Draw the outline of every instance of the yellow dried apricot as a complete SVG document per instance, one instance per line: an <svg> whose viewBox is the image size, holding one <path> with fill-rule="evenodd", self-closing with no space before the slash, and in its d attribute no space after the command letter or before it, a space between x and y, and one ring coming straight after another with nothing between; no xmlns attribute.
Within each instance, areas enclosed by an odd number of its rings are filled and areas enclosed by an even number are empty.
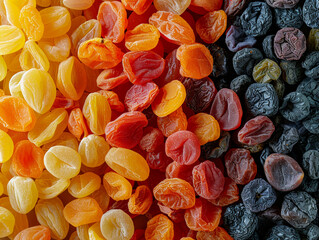
<svg viewBox="0 0 319 240"><path fill-rule="evenodd" d="M0 130L0 163L3 163L8 161L11 157L13 153L14 148L14 144L11 137L5 132L2 130Z"/></svg>
<svg viewBox="0 0 319 240"><path fill-rule="evenodd" d="M15 218L13 214L7 209L3 207L0 207L0 238L3 238L9 236L13 231L15 223Z"/></svg>
<svg viewBox="0 0 319 240"><path fill-rule="evenodd" d="M5 25L1 25L0 28L0 55L5 55L13 53L19 51L24 46L25 42L25 38L24 34L20 29L15 26Z"/></svg>
<svg viewBox="0 0 319 240"><path fill-rule="evenodd" d="M78 175L71 179L71 182L68 191L73 197L78 198L82 198L88 196L99 189L101 185L101 178L96 174L92 172L86 172L86 173L79 175Z"/></svg>
<svg viewBox="0 0 319 240"><path fill-rule="evenodd" d="M122 176L114 172L109 172L104 175L103 180L103 185L106 190L107 194L114 200L116 201L125 200L129 199L132 193L132 186L130 182Z"/></svg>
<svg viewBox="0 0 319 240"><path fill-rule="evenodd" d="M53 62L61 62L67 59L70 55L71 43L70 39L68 35L64 34L64 35L58 37L42 39L42 40L38 42L39 47L41 48L46 55L49 60Z"/></svg>
<svg viewBox="0 0 319 240"><path fill-rule="evenodd" d="M23 30L27 36L29 40L38 41L42 38L44 30L44 25L41 16L39 12L36 8L35 6L26 5L21 9L19 19L20 24Z"/></svg>

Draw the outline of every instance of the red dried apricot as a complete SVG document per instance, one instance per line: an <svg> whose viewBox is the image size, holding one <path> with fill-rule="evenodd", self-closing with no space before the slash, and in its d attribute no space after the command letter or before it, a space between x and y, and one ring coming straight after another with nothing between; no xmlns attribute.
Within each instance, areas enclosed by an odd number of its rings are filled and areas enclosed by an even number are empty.
<svg viewBox="0 0 319 240"><path fill-rule="evenodd" d="M124 73L122 64L119 64L113 68L106 69L101 72L98 77L96 81L97 81L97 86L102 89L106 90L110 90L128 81L128 78L126 74Z"/></svg>
<svg viewBox="0 0 319 240"><path fill-rule="evenodd" d="M158 117L157 120L157 125L165 137L169 137L172 134L179 131L183 130L187 130L187 126L188 124L187 119L182 107L179 107L177 110L168 115L164 117Z"/></svg>

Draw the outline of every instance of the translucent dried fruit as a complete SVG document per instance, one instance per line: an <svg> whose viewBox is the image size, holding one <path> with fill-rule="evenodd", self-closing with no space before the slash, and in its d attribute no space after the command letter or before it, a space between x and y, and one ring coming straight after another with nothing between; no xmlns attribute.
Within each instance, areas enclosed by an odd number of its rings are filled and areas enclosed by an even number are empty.
<svg viewBox="0 0 319 240"><path fill-rule="evenodd" d="M221 193L218 198L214 199L210 199L209 201L214 205L222 207L227 206L239 200L240 199L239 194L239 190L237 184L230 178L226 177L223 191Z"/></svg>
<svg viewBox="0 0 319 240"><path fill-rule="evenodd" d="M193 178L192 171L194 167L195 166L199 164L199 162L197 161L191 165L182 165L174 161L168 165L165 172L166 178L178 178L182 179L186 181L193 186Z"/></svg>
<svg viewBox="0 0 319 240"><path fill-rule="evenodd" d="M165 11L174 13L180 15L184 12L185 12L187 8L188 8L191 2L190 0L177 0L179 1L172 0L168 1L160 0L155 0L154 3L155 8L159 11Z"/></svg>
<svg viewBox="0 0 319 240"><path fill-rule="evenodd" d="M7 133L2 130L0 130L0 163L3 163L9 161L14 151L14 144L12 138Z"/></svg>
<svg viewBox="0 0 319 240"><path fill-rule="evenodd" d="M124 112L124 104L120 101L119 97L115 92L111 91L104 90L100 90L99 93L106 97L110 105L111 109L116 111L120 113L123 112Z"/></svg>
<svg viewBox="0 0 319 240"><path fill-rule="evenodd" d="M158 214L151 219L147 222L147 226L145 232L145 240L158 239L173 240L174 238L174 225L172 221L166 216L162 214Z"/></svg>
<svg viewBox="0 0 319 240"><path fill-rule="evenodd" d="M103 213L97 202L93 198L89 197L84 197L86 198L82 198L70 201L64 208L63 210L63 214L65 218L72 226L76 227L87 224L94 223L100 221L101 217L102 217Z"/></svg>
<svg viewBox="0 0 319 240"><path fill-rule="evenodd" d="M19 20L19 16L21 9L25 6L29 6L36 7L36 1L34 0L20 0L22 1L14 0L4 0L3 3L5 8L6 14L7 19L10 24L18 27L21 28L21 26Z"/></svg>
<svg viewBox="0 0 319 240"><path fill-rule="evenodd" d="M124 5L127 10L131 10L135 12L136 14L140 15L147 11L147 9L151 6L152 2L151 0L122 0L123 5Z"/></svg>
<svg viewBox="0 0 319 240"><path fill-rule="evenodd" d="M12 208L19 213L24 214L26 214L31 211L34 207L38 199L38 193L34 180L30 178L29 178L17 176L11 178L7 186L8 195Z"/></svg>
<svg viewBox="0 0 319 240"><path fill-rule="evenodd" d="M83 134L83 137L87 137L89 133L88 134L88 129L84 120L84 118L81 109L77 108L74 108L70 113L70 115L68 121L68 129L79 141L81 138Z"/></svg>
<svg viewBox="0 0 319 240"><path fill-rule="evenodd" d="M61 62L65 60L69 57L70 53L71 45L70 37L69 39L68 35L64 34L64 35L58 37L52 38L43 39L38 42L38 45L43 51L49 60L53 62Z"/></svg>
<svg viewBox="0 0 319 240"><path fill-rule="evenodd" d="M150 170L148 165L145 159L138 153L128 149L122 148L111 148L107 154L105 160L109 167L113 169L116 172L128 179L136 181L142 181L146 180L149 176Z"/></svg>
<svg viewBox="0 0 319 240"><path fill-rule="evenodd" d="M41 16L39 12L34 6L27 5L22 8L20 12L19 21L23 30L26 34L29 40L38 41L42 38L44 31L44 25Z"/></svg>
<svg viewBox="0 0 319 240"><path fill-rule="evenodd" d="M50 229L47 227L39 225L40 226L35 226L28 228L25 229L18 233L14 239L15 240L22 240L26 239L39 240L50 240L51 238Z"/></svg>
<svg viewBox="0 0 319 240"><path fill-rule="evenodd" d="M130 182L122 176L114 172L109 172L104 175L103 180L103 185L108 195L115 201L126 200L130 198L132 193L132 186Z"/></svg>
<svg viewBox="0 0 319 240"><path fill-rule="evenodd" d="M158 150L163 146L164 142L164 137L162 133L159 129L151 127L146 127L143 132L143 136L141 140L140 141L139 145L141 149L147 152L154 152Z"/></svg>
<svg viewBox="0 0 319 240"><path fill-rule="evenodd" d="M213 239L220 240L233 240L233 238L228 234L226 230L221 227L217 227L213 232L207 232L201 231L197 232L196 237L197 240Z"/></svg>
<svg viewBox="0 0 319 240"><path fill-rule="evenodd" d="M151 190L145 185L140 185L142 186L138 186L135 191L131 196L128 203L128 208L130 213L134 214L138 214L142 215L147 213L151 206L153 201L153 196Z"/></svg>
<svg viewBox="0 0 319 240"><path fill-rule="evenodd" d="M88 196L99 189L101 185L101 178L96 174L92 172L86 172L86 173L79 175L78 175L71 179L70 186L69 184L68 191L73 197L78 198L82 198Z"/></svg>
<svg viewBox="0 0 319 240"><path fill-rule="evenodd" d="M96 222L98 223L95 223L91 226L90 227L88 230L89 239L92 240L103 240L104 238L100 229L100 222Z"/></svg>
<svg viewBox="0 0 319 240"><path fill-rule="evenodd" d="M187 130L187 124L188 126L187 118L184 112L183 111L182 107L179 107L177 110L168 115L164 117L158 117L157 119L157 123L158 127L161 131L165 137L167 137L174 133L178 131L185 130Z"/></svg>
<svg viewBox="0 0 319 240"><path fill-rule="evenodd" d="M71 9L80 10L84 10L89 8L93 5L94 1L95 0L63 0L63 5Z"/></svg>
<svg viewBox="0 0 319 240"><path fill-rule="evenodd" d="M110 90L120 85L129 81L127 75L124 73L122 64L118 64L116 67L112 68L106 69L101 72L96 80L97 84L98 87L105 90Z"/></svg>
<svg viewBox="0 0 319 240"><path fill-rule="evenodd" d="M1 25L0 28L0 47L0 54L3 55L10 54L16 52L22 48L23 48L25 41L24 33L18 28L14 26L5 25Z"/></svg>
<svg viewBox="0 0 319 240"><path fill-rule="evenodd" d="M1 225L0 236L2 238L4 238L12 234L14 228L15 222L15 218L13 214L7 209L3 207L0 207L0 227Z"/></svg>
<svg viewBox="0 0 319 240"><path fill-rule="evenodd" d="M76 176L80 171L81 161L81 157L78 152L69 147L63 146L54 146L49 149L45 154L44 159L44 164L47 170L54 176L58 178L72 178Z"/></svg>
<svg viewBox="0 0 319 240"><path fill-rule="evenodd" d="M49 143L42 146L42 150L45 152L49 150L52 146L55 146L60 145L70 147L75 150L77 150L79 145L78 141L71 133L67 132L63 132L58 139L54 141Z"/></svg>
<svg viewBox="0 0 319 240"><path fill-rule="evenodd" d="M3 57L1 55L0 60L0 81L4 80L7 74L7 65Z"/></svg>

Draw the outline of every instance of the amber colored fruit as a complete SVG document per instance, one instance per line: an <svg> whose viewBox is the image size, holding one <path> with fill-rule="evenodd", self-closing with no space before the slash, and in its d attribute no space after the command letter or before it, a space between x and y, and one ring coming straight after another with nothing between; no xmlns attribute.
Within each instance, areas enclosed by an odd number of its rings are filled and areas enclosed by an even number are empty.
<svg viewBox="0 0 319 240"><path fill-rule="evenodd" d="M211 142L217 140L220 136L220 129L219 124L216 119L212 116L208 114L204 113L198 113L188 119L188 130L192 132L197 136L201 146L202 145L203 145L207 143L207 142Z"/></svg>
<svg viewBox="0 0 319 240"><path fill-rule="evenodd" d="M158 11L152 15L149 19L149 23L155 26L159 31L164 38L166 40L172 43L180 45L185 44L193 44L195 41L195 36L193 30L189 24L180 16L171 12L162 11Z"/></svg>
<svg viewBox="0 0 319 240"><path fill-rule="evenodd" d="M172 12L176 14L181 15L189 6L191 2L191 0L168 0L170 1L164 0L154 0L154 4L155 8L159 11L163 11Z"/></svg>
<svg viewBox="0 0 319 240"><path fill-rule="evenodd" d="M209 239L220 240L233 240L233 238L228 234L226 230L221 227L217 227L214 231L210 232L201 231L197 232L196 237L197 240L205 240Z"/></svg>
<svg viewBox="0 0 319 240"><path fill-rule="evenodd" d="M101 187L96 191L88 196L96 200L98 203L103 212L106 212L108 210L110 202L110 197L107 193L103 185L101 185Z"/></svg>
<svg viewBox="0 0 319 240"><path fill-rule="evenodd" d="M110 90L124 83L129 81L127 75L124 73L122 64L118 64L116 67L112 68L106 69L101 72L96 80L97 84L98 87L105 90Z"/></svg>
<svg viewBox="0 0 319 240"><path fill-rule="evenodd" d="M151 190L145 185L140 185L142 186L138 186L135 191L131 196L128 203L128 208L130 213L134 214L138 214L142 215L147 213L151 206L153 201L153 196Z"/></svg>
<svg viewBox="0 0 319 240"><path fill-rule="evenodd" d="M217 206L224 207L229 205L239 200L240 199L239 194L239 190L237 184L230 178L226 177L223 191L221 193L218 198L209 200L212 204Z"/></svg>
<svg viewBox="0 0 319 240"><path fill-rule="evenodd" d="M70 115L68 121L68 128L69 132L73 134L78 140L80 140L83 134L83 137L87 137L89 135L87 127L85 123L83 115L81 109L78 108L74 108L70 113Z"/></svg>
<svg viewBox="0 0 319 240"><path fill-rule="evenodd" d="M197 79L201 79L209 76L213 69L213 58L209 51L203 44L195 43L196 44L185 45L181 45L177 50L176 56L180 63L181 64L180 73L182 76Z"/></svg>
<svg viewBox="0 0 319 240"><path fill-rule="evenodd" d="M140 148L144 151L149 152L153 152L161 150L163 145L164 145L164 137L162 133L159 129L151 127L146 127L143 132L143 136L139 143Z"/></svg>
<svg viewBox="0 0 319 240"><path fill-rule="evenodd" d="M172 221L166 216L162 214L158 214L151 219L147 222L147 226L145 232L145 239L148 240L158 239L173 240L174 238L174 225Z"/></svg>
<svg viewBox="0 0 319 240"><path fill-rule="evenodd" d="M36 226L35 226L28 228L27 228L18 233L15 237L14 240L24 240L28 239L33 240L50 240L51 238L50 230L48 227L40 225Z"/></svg>
<svg viewBox="0 0 319 240"><path fill-rule="evenodd" d="M192 0L191 5L192 3L192 6L204 9L206 11L212 12L218 10L220 10L222 6L223 2L222 0L217 0L213 1L207 0Z"/></svg>
<svg viewBox="0 0 319 240"><path fill-rule="evenodd" d="M73 197L78 198L82 198L88 196L99 189L101 185L101 180L100 176L92 172L87 172L76 176L72 178L69 186L68 191Z"/></svg>
<svg viewBox="0 0 319 240"><path fill-rule="evenodd" d="M103 180L103 185L108 195L115 201L126 200L130 198L132 193L132 186L128 180L127 180L122 176L117 173L113 172L109 172L104 175Z"/></svg>
<svg viewBox="0 0 319 240"><path fill-rule="evenodd" d="M135 12L136 14L140 15L147 11L150 7L152 3L152 0L122 0L123 5L124 5L127 10L131 10Z"/></svg>
<svg viewBox="0 0 319 240"><path fill-rule="evenodd" d="M148 165L145 159L138 153L128 149L122 148L111 148L107 154L105 160L109 167L119 174L128 179L136 181L142 181L146 180L149 176L150 170Z"/></svg>
<svg viewBox="0 0 319 240"><path fill-rule="evenodd" d="M78 56L81 61L82 62L89 67L95 69L106 69L114 67L120 63L124 54L117 46L113 44L111 40L100 38L94 38L81 43L78 50Z"/></svg>
<svg viewBox="0 0 319 240"><path fill-rule="evenodd" d="M16 97L10 96L4 96L0 98L0 123L5 127L11 130L22 132L26 132L30 131L34 127L36 120L35 114L33 110L28 106L24 99Z"/></svg>
<svg viewBox="0 0 319 240"><path fill-rule="evenodd" d="M222 10L217 11L209 12L197 20L196 25L196 30L199 35L204 42L209 43L214 43L222 36L226 29L227 25L227 17L226 13Z"/></svg>
<svg viewBox="0 0 319 240"><path fill-rule="evenodd" d="M174 133L178 131L185 130L187 130L187 124L188 126L187 118L184 112L183 111L182 107L179 107L177 110L168 115L164 117L158 117L157 120L157 125L165 137L167 137Z"/></svg>
<svg viewBox="0 0 319 240"><path fill-rule="evenodd" d="M158 94L152 104L152 109L155 114L159 117L164 117L172 113L178 109L183 103L186 97L186 91L184 86L181 82L177 80L173 80L160 89Z"/></svg>
<svg viewBox="0 0 319 240"><path fill-rule="evenodd" d="M41 16L39 12L34 6L27 5L22 8L20 12L19 21L23 30L26 34L29 40L38 41L42 38L44 31L44 25Z"/></svg>
<svg viewBox="0 0 319 240"><path fill-rule="evenodd" d="M84 10L89 8L93 5L94 1L95 0L63 0L63 5L71 9L80 10Z"/></svg>
<svg viewBox="0 0 319 240"><path fill-rule="evenodd" d="M93 198L89 197L84 197L86 198L82 198L74 200L73 200L66 205L63 210L63 214L65 218L72 226L77 227L81 225L83 225L93 223L100 221L101 217L102 217L103 213L97 202Z"/></svg>
<svg viewBox="0 0 319 240"><path fill-rule="evenodd" d="M110 105L111 109L116 111L120 113L123 112L124 112L124 104L120 101L119 97L115 92L111 91L103 90L101 90L97 92L99 93L106 97Z"/></svg>
<svg viewBox="0 0 319 240"><path fill-rule="evenodd" d="M17 52L18 51L22 48L23 48L25 41L25 37L23 31L18 28L14 26L6 25L1 25L0 28L0 34L1 32L0 39L0 55L5 55Z"/></svg>
<svg viewBox="0 0 319 240"><path fill-rule="evenodd" d="M13 214L7 209L3 207L0 207L0 227L1 225L0 232L0 237L3 238L4 238L12 234L14 228L15 222L15 218Z"/></svg>

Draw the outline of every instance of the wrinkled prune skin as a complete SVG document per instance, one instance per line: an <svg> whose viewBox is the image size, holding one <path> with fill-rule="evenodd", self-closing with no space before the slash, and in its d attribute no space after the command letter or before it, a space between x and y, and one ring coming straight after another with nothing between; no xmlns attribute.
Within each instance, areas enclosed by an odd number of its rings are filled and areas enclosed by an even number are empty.
<svg viewBox="0 0 319 240"><path fill-rule="evenodd" d="M268 224L270 223L278 225L284 224L285 222L282 218L280 214L280 208L276 206L273 206L258 214L259 221L260 220L267 223Z"/></svg>
<svg viewBox="0 0 319 240"><path fill-rule="evenodd" d="M245 48L235 53L233 60L233 65L235 72L239 75L246 74L250 76L252 75L253 69L255 65L263 59L263 55L262 54L258 49L254 48Z"/></svg>
<svg viewBox="0 0 319 240"><path fill-rule="evenodd" d="M302 13L302 9L299 7L295 7L297 8L287 9L283 9L275 8L275 17L276 23L279 28L292 27L297 28L301 28L303 24Z"/></svg>
<svg viewBox="0 0 319 240"><path fill-rule="evenodd" d="M215 44L211 44L207 46L214 60L213 70L211 74L211 77L214 78L222 77L226 75L228 71L227 65L227 61L226 54L224 49L220 47Z"/></svg>
<svg viewBox="0 0 319 240"><path fill-rule="evenodd" d="M256 215L247 209L245 207L243 203L239 203L241 204L232 205L226 208L226 210L223 217L224 222L224 226L228 233L236 240L245 240L252 236L256 229L258 224L258 219Z"/></svg>
<svg viewBox="0 0 319 240"><path fill-rule="evenodd" d="M227 29L226 34L226 36L225 41L227 46L230 51L235 52L236 52L244 48L250 48L254 46L257 41L254 37L250 36L247 36L241 28L237 26L233 25L232 25Z"/></svg>
<svg viewBox="0 0 319 240"><path fill-rule="evenodd" d="M292 8L300 1L298 0L266 0L266 1L271 7L276 8Z"/></svg>
<svg viewBox="0 0 319 240"><path fill-rule="evenodd" d="M262 151L259 158L261 165L263 166L268 156L273 153L272 149L270 147L266 146Z"/></svg>
<svg viewBox="0 0 319 240"><path fill-rule="evenodd" d="M315 80L310 78L306 78L299 84L296 90L296 91L301 93L305 95L307 98L312 109L313 108L319 108L319 82Z"/></svg>
<svg viewBox="0 0 319 240"><path fill-rule="evenodd" d="M280 79L276 79L278 80L272 82L272 84L274 87L278 96L279 100L282 101L282 99L283 99L286 88L284 81L279 78Z"/></svg>
<svg viewBox="0 0 319 240"><path fill-rule="evenodd" d="M299 134L297 129L288 125L282 125L281 128L277 128L277 130L274 135L272 139L270 140L269 145L275 153L287 154L291 152L294 146L299 140Z"/></svg>
<svg viewBox="0 0 319 240"><path fill-rule="evenodd" d="M263 50L265 54L266 57L275 61L277 60L277 58L274 52L274 47L273 49L274 43L273 45L274 40L274 36L276 35L269 35L265 37L262 43Z"/></svg>
<svg viewBox="0 0 319 240"><path fill-rule="evenodd" d="M319 51L314 51L307 55L305 59L302 63L302 66L305 70L305 75L310 78L317 79L319 78Z"/></svg>
<svg viewBox="0 0 319 240"><path fill-rule="evenodd" d="M319 134L319 109L315 109L317 110L313 110L306 119L303 120L303 125L310 133L315 134Z"/></svg>
<svg viewBox="0 0 319 240"><path fill-rule="evenodd" d="M319 179L319 151L313 150L309 150L303 154L303 159L302 164L303 168L308 175L311 179Z"/></svg>
<svg viewBox="0 0 319 240"><path fill-rule="evenodd" d="M266 210L266 209L271 207L275 202L277 198L275 190L274 190L270 184L263 179L262 178L258 178L253 180L246 185L245 185L241 194L241 197L244 204L246 208L253 212L260 212Z"/></svg>
<svg viewBox="0 0 319 240"><path fill-rule="evenodd" d="M316 200L312 196L305 192L301 191L295 191L287 194L284 198L282 205L281 211L281 215L283 218L285 220L295 228L302 228L306 227L316 218L317 212L317 207Z"/></svg>
<svg viewBox="0 0 319 240"><path fill-rule="evenodd" d="M303 71L301 65L299 61L284 61L284 60L280 62L280 66L282 70L282 77L284 81L290 85L293 85L298 83L301 82L303 75Z"/></svg>
<svg viewBox="0 0 319 240"><path fill-rule="evenodd" d="M303 7L303 20L308 27L313 28L319 28L319 0L305 0Z"/></svg>
<svg viewBox="0 0 319 240"><path fill-rule="evenodd" d="M301 120L307 117L310 113L310 104L306 96L303 94L299 92L291 92L284 97L282 105L280 108L280 112L284 118L292 122L296 122Z"/></svg>
<svg viewBox="0 0 319 240"><path fill-rule="evenodd" d="M299 188L297 188L301 191L305 191L309 193L313 193L318 192L319 186L319 180L316 180L312 179L306 175L305 176Z"/></svg>
<svg viewBox="0 0 319 240"><path fill-rule="evenodd" d="M222 132L221 135L220 139L216 141L206 143L205 145L201 146L202 155L203 155L205 159L213 159L221 157L222 155L228 151L231 137L229 132Z"/></svg>
<svg viewBox="0 0 319 240"><path fill-rule="evenodd" d="M255 37L265 35L271 26L272 24L272 15L271 11L269 7L266 3L262 2L251 2L245 10L240 17L241 23L242 28L246 35L249 35Z"/></svg>
<svg viewBox="0 0 319 240"><path fill-rule="evenodd" d="M240 75L232 80L230 84L230 89L232 89L237 95L242 96L245 92L245 91L250 84L254 82L253 81L248 75Z"/></svg>
<svg viewBox="0 0 319 240"><path fill-rule="evenodd" d="M274 226L270 231L266 239L267 240L300 240L300 236L297 231L293 228L283 225L276 225L278 226Z"/></svg>
<svg viewBox="0 0 319 240"><path fill-rule="evenodd" d="M311 29L308 36L308 43L307 41L308 47L307 45L308 50L314 51L318 51L319 49L319 29Z"/></svg>
<svg viewBox="0 0 319 240"><path fill-rule="evenodd" d="M315 240L319 239L319 226L312 223L305 228L299 230L300 234L304 236L307 240Z"/></svg>
<svg viewBox="0 0 319 240"><path fill-rule="evenodd" d="M305 147L305 151L311 150L315 150L319 151L319 135L315 134L310 134L307 139L307 142Z"/></svg>
<svg viewBox="0 0 319 240"><path fill-rule="evenodd" d="M271 84L267 83L255 83L250 85L246 91L245 95L245 99L248 109L252 115L256 116L258 115L262 115L270 117L275 115L278 111L279 107L279 100L276 92L274 88Z"/></svg>

